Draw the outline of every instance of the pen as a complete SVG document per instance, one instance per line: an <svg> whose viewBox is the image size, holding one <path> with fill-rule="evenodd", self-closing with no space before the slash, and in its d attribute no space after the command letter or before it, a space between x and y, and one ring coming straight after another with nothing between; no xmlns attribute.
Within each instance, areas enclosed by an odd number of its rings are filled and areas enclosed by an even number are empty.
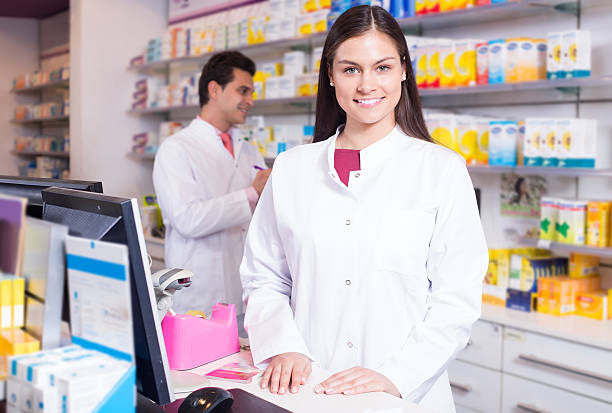
<svg viewBox="0 0 612 413"><path fill-rule="evenodd" d="M257 170L263 170L265 169L257 165L253 165L253 167Z"/></svg>

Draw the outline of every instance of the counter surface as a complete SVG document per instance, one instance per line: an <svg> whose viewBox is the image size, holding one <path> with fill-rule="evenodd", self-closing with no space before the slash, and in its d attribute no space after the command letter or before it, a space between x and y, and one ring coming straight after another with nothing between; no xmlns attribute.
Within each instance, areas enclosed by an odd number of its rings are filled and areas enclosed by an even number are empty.
<svg viewBox="0 0 612 413"><path fill-rule="evenodd" d="M259 387L259 377L255 377L251 383L245 384L219 380L209 380L202 375L228 363L244 360L252 363L250 351L241 350L240 352L202 366L186 371L172 371L172 378L177 398L185 397L192 391L198 388L208 386L220 387L225 389L240 388L277 405L296 413L327 412L376 413L431 413L431 411L414 404L385 393L370 393L350 396L336 395L318 395L314 393L314 386L329 377L330 373L314 365L312 373L306 385L296 394L287 393L283 395L273 394Z"/></svg>
<svg viewBox="0 0 612 413"><path fill-rule="evenodd" d="M601 321L573 315L563 316L556 316L534 312L529 313L497 306L483 304L481 320L492 322L519 329L589 345L605 349L612 350L612 320Z"/></svg>

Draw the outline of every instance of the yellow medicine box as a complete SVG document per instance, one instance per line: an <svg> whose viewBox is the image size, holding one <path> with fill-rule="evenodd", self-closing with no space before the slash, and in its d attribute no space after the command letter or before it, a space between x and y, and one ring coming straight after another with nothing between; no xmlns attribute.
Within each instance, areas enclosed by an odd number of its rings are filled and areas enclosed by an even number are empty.
<svg viewBox="0 0 612 413"><path fill-rule="evenodd" d="M612 318L612 301L609 299L612 294L612 290L609 291L611 292L599 290L601 291L586 292L578 294L576 298L576 315L587 317L599 320L608 320Z"/></svg>
<svg viewBox="0 0 612 413"><path fill-rule="evenodd" d="M587 205L587 235L586 244L590 246L605 247L609 244L609 231L610 202L590 201Z"/></svg>
<svg viewBox="0 0 612 413"><path fill-rule="evenodd" d="M17 355L33 353L40 350L40 344L38 340L19 328L10 328L8 329L4 329L0 331L0 354L7 355Z"/></svg>
<svg viewBox="0 0 612 413"><path fill-rule="evenodd" d="M573 252L569 254L569 276L572 278L581 278L594 276L599 275L599 257L586 255Z"/></svg>

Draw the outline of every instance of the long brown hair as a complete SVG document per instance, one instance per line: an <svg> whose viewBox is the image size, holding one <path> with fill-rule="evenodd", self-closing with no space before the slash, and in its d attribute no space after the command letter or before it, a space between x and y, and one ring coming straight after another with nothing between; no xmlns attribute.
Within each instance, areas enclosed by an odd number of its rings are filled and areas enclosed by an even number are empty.
<svg viewBox="0 0 612 413"><path fill-rule="evenodd" d="M403 132L410 136L427 141L434 142L427 130L423 116L420 101L405 37L399 25L392 15L381 7L364 5L351 8L338 17L327 35L321 58L316 105L316 116L313 142L323 141L335 134L337 127L346 122L346 112L339 106L333 87L329 85L330 79L329 74L336 51L343 42L351 38L363 35L370 30L376 30L387 35L394 41L402 63L406 64L406 80L402 82L400 99L395 109L395 120Z"/></svg>

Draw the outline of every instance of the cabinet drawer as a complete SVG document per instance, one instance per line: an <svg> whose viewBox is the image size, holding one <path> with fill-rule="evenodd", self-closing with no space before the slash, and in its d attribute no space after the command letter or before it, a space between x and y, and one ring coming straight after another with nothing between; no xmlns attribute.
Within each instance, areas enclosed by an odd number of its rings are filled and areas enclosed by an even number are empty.
<svg viewBox="0 0 612 413"><path fill-rule="evenodd" d="M497 370L501 370L502 360L502 327L497 324L479 320L473 325L471 337L466 348L458 354L457 359L469 362Z"/></svg>
<svg viewBox="0 0 612 413"><path fill-rule="evenodd" d="M541 335L508 328L504 329L503 370L516 375L592 397L612 403L612 352L598 348Z"/></svg>
<svg viewBox="0 0 612 413"><path fill-rule="evenodd" d="M448 373L454 400L456 405L466 407L478 412L489 413L499 412L500 401L501 397L501 373L495 371L458 360L454 360L448 367Z"/></svg>
<svg viewBox="0 0 612 413"><path fill-rule="evenodd" d="M574 413L578 412L599 413L603 413L612 411L612 404L609 404L545 385L516 377L504 373L503 380L502 413Z"/></svg>

